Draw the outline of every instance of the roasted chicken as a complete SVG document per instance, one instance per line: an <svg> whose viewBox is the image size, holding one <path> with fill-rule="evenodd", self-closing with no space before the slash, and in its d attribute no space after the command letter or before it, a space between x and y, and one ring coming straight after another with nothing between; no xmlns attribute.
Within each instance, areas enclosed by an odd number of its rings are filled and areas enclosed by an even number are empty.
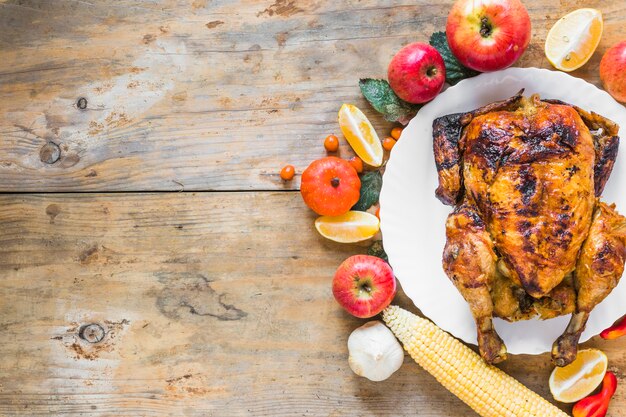
<svg viewBox="0 0 626 417"><path fill-rule="evenodd" d="M626 255L626 219L599 199L615 161L619 142L617 124L596 114L556 100L542 100L536 95L524 97L521 90L516 96L466 113L451 114L436 119L433 124L434 152L439 181L436 195L444 203L455 207L446 224L447 241L443 255L443 265L446 273L468 303L476 322L480 354L488 363L495 363L506 359L506 348L493 327L492 316L511 321L522 320L537 316L544 319L572 313L569 325L553 346L552 357L555 365L564 366L576 358L578 341L592 309L607 296L617 284L623 272Z"/></svg>

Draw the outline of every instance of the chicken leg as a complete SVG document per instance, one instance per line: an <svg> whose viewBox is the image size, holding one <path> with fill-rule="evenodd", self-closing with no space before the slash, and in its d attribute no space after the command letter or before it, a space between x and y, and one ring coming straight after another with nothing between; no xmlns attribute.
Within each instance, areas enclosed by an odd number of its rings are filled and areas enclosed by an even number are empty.
<svg viewBox="0 0 626 417"><path fill-rule="evenodd" d="M614 207L598 201L596 205L588 238L583 245L577 263L575 273L575 286L577 291L576 308L564 333L555 341L552 351L552 359L554 364L558 366L564 366L570 363L576 358L578 341L585 328L591 310L605 298L618 283L624 269L624 263L626 256L626 219L615 211Z"/></svg>
<svg viewBox="0 0 626 417"><path fill-rule="evenodd" d="M497 363L506 359L506 347L494 329L492 319L494 307L490 292L490 288L495 276L497 259L491 237L485 228L485 224L472 204L466 201L455 209L449 216L446 225L447 242L443 253L443 265L446 273L467 302L476 321L479 351L484 360L490 363Z"/></svg>

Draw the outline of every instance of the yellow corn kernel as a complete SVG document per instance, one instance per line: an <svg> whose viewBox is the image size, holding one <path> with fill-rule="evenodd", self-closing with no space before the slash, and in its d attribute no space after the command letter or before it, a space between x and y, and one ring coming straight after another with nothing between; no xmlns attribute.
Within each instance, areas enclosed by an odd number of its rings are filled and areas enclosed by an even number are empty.
<svg viewBox="0 0 626 417"><path fill-rule="evenodd" d="M568 415L499 369L484 362L481 357L465 345L429 321L419 317L397 306L391 306L383 311L383 320L402 343L405 349L418 364L437 379L443 386L467 404L482 417L568 417Z"/></svg>

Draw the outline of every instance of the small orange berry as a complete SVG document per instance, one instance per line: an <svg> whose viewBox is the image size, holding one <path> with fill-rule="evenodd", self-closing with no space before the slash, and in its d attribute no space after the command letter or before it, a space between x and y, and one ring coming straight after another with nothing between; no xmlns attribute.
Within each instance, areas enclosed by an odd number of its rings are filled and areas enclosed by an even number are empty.
<svg viewBox="0 0 626 417"><path fill-rule="evenodd" d="M396 139L397 140L399 139L403 130L403 129L399 127L396 127L392 129L390 134L392 138Z"/></svg>
<svg viewBox="0 0 626 417"><path fill-rule="evenodd" d="M293 179L295 174L295 169L293 165L286 165L281 169L280 174L281 179L285 181L289 181Z"/></svg>
<svg viewBox="0 0 626 417"><path fill-rule="evenodd" d="M324 141L324 146L326 150L330 152L334 152L338 150L339 146L339 141L337 137L336 136L331 134L326 137Z"/></svg>
<svg viewBox="0 0 626 417"><path fill-rule="evenodd" d="M357 172L358 173L362 173L363 171L363 164L362 159L357 156L351 157L348 161L354 168Z"/></svg>
<svg viewBox="0 0 626 417"><path fill-rule="evenodd" d="M396 144L396 140L391 137L387 137L383 140L382 144L383 148L388 151L392 151L391 150L394 146Z"/></svg>
<svg viewBox="0 0 626 417"><path fill-rule="evenodd" d="M380 206L378 206L375 212L375 216L380 220Z"/></svg>

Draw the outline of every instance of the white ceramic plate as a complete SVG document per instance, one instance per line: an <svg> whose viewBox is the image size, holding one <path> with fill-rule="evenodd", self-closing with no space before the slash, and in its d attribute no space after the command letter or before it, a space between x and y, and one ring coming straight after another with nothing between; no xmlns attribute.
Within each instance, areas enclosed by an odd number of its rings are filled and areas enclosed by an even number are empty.
<svg viewBox="0 0 626 417"><path fill-rule="evenodd" d="M622 147L626 146L626 108L615 101L605 92L582 80L560 72L534 68L510 68L499 72L487 73L462 81L439 95L436 99L424 106L404 130L401 138L393 150L384 175L380 198L381 210L381 227L385 249L395 273L405 292L422 312L439 326L464 341L476 344L475 324L467 304L446 276L441 265L442 252L445 242L445 220L452 208L437 201L434 192L438 184L432 146L432 123L435 118L447 114L471 110L497 100L508 98L524 87L526 96L538 92L541 97L558 99L598 113L621 125ZM511 354L537 354L550 351L552 343L564 330L569 320L569 315L545 321L535 320L508 323L497 318L495 325ZM595 335L626 313L626 277L606 299L593 310L581 342ZM622 213L626 213L626 151L621 149L615 167L604 191L603 198L606 202L615 202Z"/></svg>

